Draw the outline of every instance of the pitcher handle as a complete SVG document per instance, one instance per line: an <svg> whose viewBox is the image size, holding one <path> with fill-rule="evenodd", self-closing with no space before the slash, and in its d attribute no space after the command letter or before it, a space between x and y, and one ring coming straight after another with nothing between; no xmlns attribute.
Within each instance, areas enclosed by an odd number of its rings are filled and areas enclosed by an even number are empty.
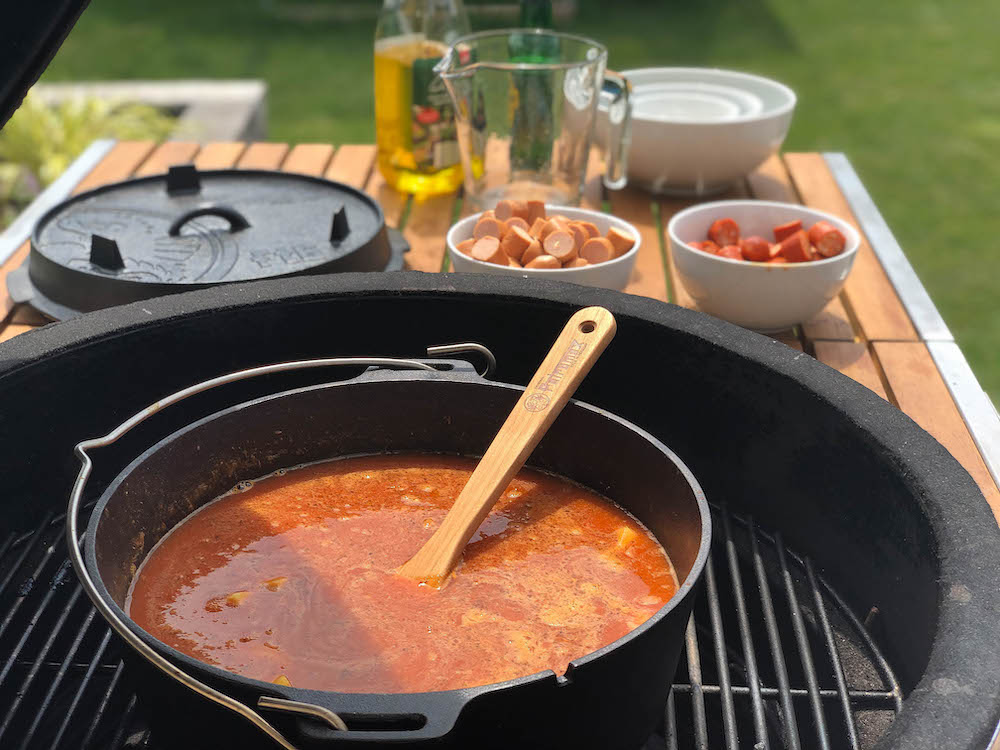
<svg viewBox="0 0 1000 750"><path fill-rule="evenodd" d="M605 174L603 180L608 189L617 190L623 188L627 181L626 175L629 148L631 140L631 84L622 74L608 70L605 74L600 98L607 100L608 122L607 139L605 144Z"/></svg>

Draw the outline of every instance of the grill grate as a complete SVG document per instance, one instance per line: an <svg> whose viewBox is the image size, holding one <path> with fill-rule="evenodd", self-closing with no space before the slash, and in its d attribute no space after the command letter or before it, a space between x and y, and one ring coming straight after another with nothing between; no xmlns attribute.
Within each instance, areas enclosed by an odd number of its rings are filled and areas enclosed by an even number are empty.
<svg viewBox="0 0 1000 750"><path fill-rule="evenodd" d="M780 534L771 535L724 508L715 510L716 536L703 590L687 630L686 646L659 733L649 739L644 750L750 749L755 750L865 750L872 747L902 707L902 693L895 676L867 630L808 560L784 547ZM91 607L70 568L63 543L63 518L48 515L35 531L20 535L12 532L0 540L0 747L22 750L140 749L162 750L143 723L109 629Z"/></svg>

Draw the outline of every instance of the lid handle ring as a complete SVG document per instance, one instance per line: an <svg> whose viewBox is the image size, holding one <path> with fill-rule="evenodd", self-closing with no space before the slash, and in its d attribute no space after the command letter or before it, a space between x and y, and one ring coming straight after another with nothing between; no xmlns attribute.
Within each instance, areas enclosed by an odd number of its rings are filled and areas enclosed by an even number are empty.
<svg viewBox="0 0 1000 750"><path fill-rule="evenodd" d="M250 223L243 214L230 206L218 204L199 207L186 212L177 218L170 226L168 234L173 237L179 236L183 226L193 219L203 216L215 216L225 219L229 222L229 231L234 233L250 227Z"/></svg>

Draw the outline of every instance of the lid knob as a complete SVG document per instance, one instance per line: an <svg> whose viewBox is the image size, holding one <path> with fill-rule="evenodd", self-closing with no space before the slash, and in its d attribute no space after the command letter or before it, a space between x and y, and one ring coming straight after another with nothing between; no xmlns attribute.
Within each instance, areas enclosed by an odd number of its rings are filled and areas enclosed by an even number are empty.
<svg viewBox="0 0 1000 750"><path fill-rule="evenodd" d="M334 212L331 225L330 238L330 242L339 242L346 238L350 231L345 207L341 206Z"/></svg>
<svg viewBox="0 0 1000 750"><path fill-rule="evenodd" d="M166 179L166 187L168 195L192 194L200 192L200 180L198 171L194 164L184 164L169 167Z"/></svg>
<svg viewBox="0 0 1000 750"><path fill-rule="evenodd" d="M96 234L92 234L91 239L90 262L95 265L103 269L110 271L118 271L124 269L125 266L119 249L116 241Z"/></svg>

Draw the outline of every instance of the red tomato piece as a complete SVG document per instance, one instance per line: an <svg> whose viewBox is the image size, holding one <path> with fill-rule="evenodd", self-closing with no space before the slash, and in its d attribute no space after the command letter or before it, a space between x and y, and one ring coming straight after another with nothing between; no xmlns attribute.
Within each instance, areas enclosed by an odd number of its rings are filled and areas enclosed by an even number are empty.
<svg viewBox="0 0 1000 750"><path fill-rule="evenodd" d="M792 235L802 229L802 224L801 220L795 220L774 227L773 229L776 242L780 242L787 237Z"/></svg>
<svg viewBox="0 0 1000 750"><path fill-rule="evenodd" d="M424 107L419 110L417 114L417 119L419 123L427 125L435 123L440 119L440 113L435 108L429 107Z"/></svg>
<svg viewBox="0 0 1000 750"><path fill-rule="evenodd" d="M741 239L740 246L744 259L749 261L762 262L766 261L770 259L770 243L762 237L758 236L753 236Z"/></svg>
<svg viewBox="0 0 1000 750"><path fill-rule="evenodd" d="M738 245L740 237L740 230L738 224L732 218L725 218L714 221L708 231L708 238L722 247L729 245Z"/></svg>
<svg viewBox="0 0 1000 750"><path fill-rule="evenodd" d="M728 244L730 245L723 246L716 254L722 257L738 260L744 260L743 254L739 246L735 244Z"/></svg>

